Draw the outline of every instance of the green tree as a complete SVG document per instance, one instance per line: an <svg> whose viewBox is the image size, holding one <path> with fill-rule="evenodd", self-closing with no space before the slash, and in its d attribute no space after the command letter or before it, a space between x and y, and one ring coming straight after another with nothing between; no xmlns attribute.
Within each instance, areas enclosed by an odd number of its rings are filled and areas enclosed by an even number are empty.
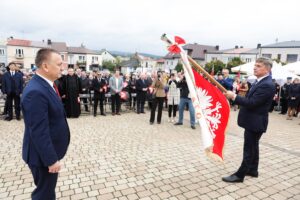
<svg viewBox="0 0 300 200"><path fill-rule="evenodd" d="M234 67L244 64L246 62L244 62L238 57L234 57L231 61L227 63L227 70L228 68L231 72L231 68Z"/></svg>
<svg viewBox="0 0 300 200"><path fill-rule="evenodd" d="M212 73L213 70L214 72L214 74L216 74L221 71L222 71L223 68L225 68L225 64L222 61L218 60L214 60L205 64L205 69L208 73Z"/></svg>
<svg viewBox="0 0 300 200"><path fill-rule="evenodd" d="M102 66L103 69L107 69L112 72L115 70L116 66L116 64L110 61L103 61Z"/></svg>
<svg viewBox="0 0 300 200"><path fill-rule="evenodd" d="M175 69L177 72L181 72L183 69L183 65L180 63L178 63L175 68Z"/></svg>

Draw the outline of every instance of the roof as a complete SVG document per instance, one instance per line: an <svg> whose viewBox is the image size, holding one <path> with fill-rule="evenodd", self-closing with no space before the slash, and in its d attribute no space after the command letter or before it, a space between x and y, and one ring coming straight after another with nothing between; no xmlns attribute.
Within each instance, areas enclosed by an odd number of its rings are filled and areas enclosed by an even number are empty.
<svg viewBox="0 0 300 200"><path fill-rule="evenodd" d="M195 43L193 44L187 44L183 46L183 49L188 50L188 52L193 59L202 60L206 59L205 58L205 53L211 51L217 51L218 47L216 46L202 45ZM180 58L180 56L179 54L175 54L169 53L163 58L168 59Z"/></svg>
<svg viewBox="0 0 300 200"><path fill-rule="evenodd" d="M292 40L294 41L290 41L280 42L276 43L262 46L261 48L300 48L300 41L298 41Z"/></svg>
<svg viewBox="0 0 300 200"><path fill-rule="evenodd" d="M31 42L30 46L33 47L43 48L47 48L48 47L47 43L40 41L31 41Z"/></svg>
<svg viewBox="0 0 300 200"><path fill-rule="evenodd" d="M27 40L15 39L10 39L12 40L8 40L7 45L16 46L22 46L29 47L31 45L31 41Z"/></svg>
<svg viewBox="0 0 300 200"><path fill-rule="evenodd" d="M67 46L65 42L51 42L51 48L59 52L67 52L68 50Z"/></svg>
<svg viewBox="0 0 300 200"><path fill-rule="evenodd" d="M209 51L206 53L211 54L256 54L258 53L258 49L254 48L230 48L232 49L228 49L217 51Z"/></svg>
<svg viewBox="0 0 300 200"><path fill-rule="evenodd" d="M91 50L84 47L68 47L67 49L69 53L82 54L97 54L97 52Z"/></svg>

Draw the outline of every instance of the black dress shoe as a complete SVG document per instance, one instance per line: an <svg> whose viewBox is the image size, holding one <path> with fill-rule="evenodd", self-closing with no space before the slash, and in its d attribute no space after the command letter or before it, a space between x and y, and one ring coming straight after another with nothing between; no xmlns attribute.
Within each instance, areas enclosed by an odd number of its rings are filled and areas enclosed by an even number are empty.
<svg viewBox="0 0 300 200"><path fill-rule="evenodd" d="M96 114L92 115L95 117L96 117Z"/></svg>
<svg viewBox="0 0 300 200"><path fill-rule="evenodd" d="M183 125L183 123L178 122L173 125Z"/></svg>
<svg viewBox="0 0 300 200"><path fill-rule="evenodd" d="M248 172L247 171L246 176L249 176L257 178L258 176L258 172Z"/></svg>
<svg viewBox="0 0 300 200"><path fill-rule="evenodd" d="M12 119L13 118L7 117L3 119L6 121L11 121Z"/></svg>
<svg viewBox="0 0 300 200"><path fill-rule="evenodd" d="M243 182L243 179L238 177L239 176L233 175L231 175L227 177L223 177L222 180L225 182L233 183L238 182Z"/></svg>
<svg viewBox="0 0 300 200"><path fill-rule="evenodd" d="M106 114L105 113L101 113L102 116L106 116Z"/></svg>
<svg viewBox="0 0 300 200"><path fill-rule="evenodd" d="M21 120L21 117L19 116L15 118L19 121Z"/></svg>
<svg viewBox="0 0 300 200"><path fill-rule="evenodd" d="M161 124L161 122L157 122L157 124Z"/></svg>
<svg viewBox="0 0 300 200"><path fill-rule="evenodd" d="M145 112L141 112L141 113L146 114Z"/></svg>
<svg viewBox="0 0 300 200"><path fill-rule="evenodd" d="M195 129L197 128L193 125L191 125L192 130L193 129Z"/></svg>

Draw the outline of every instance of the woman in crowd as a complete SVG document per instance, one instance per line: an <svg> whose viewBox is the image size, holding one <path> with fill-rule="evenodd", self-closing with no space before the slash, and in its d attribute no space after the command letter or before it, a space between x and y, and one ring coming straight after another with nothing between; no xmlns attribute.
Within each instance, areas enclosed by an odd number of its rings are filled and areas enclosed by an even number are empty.
<svg viewBox="0 0 300 200"><path fill-rule="evenodd" d="M153 93L155 97L153 100L153 104L151 110L150 123L151 125L154 123L155 117L156 107L158 107L157 119L157 123L160 124L161 124L161 120L163 105L164 100L166 95L165 92L164 88L165 86L161 72L158 72L157 74L157 78L153 81L152 85L154 92L155 93Z"/></svg>
<svg viewBox="0 0 300 200"><path fill-rule="evenodd" d="M177 86L178 82L177 83L175 75L173 72L170 77L170 79L168 83L168 92L167 96L168 102L168 114L169 118L168 122L170 122L174 123L175 121L176 114L180 98L180 90Z"/></svg>
<svg viewBox="0 0 300 200"><path fill-rule="evenodd" d="M239 96L245 97L249 89L248 84L246 79L243 79L240 86L239 93L238 92Z"/></svg>
<svg viewBox="0 0 300 200"><path fill-rule="evenodd" d="M300 97L300 90L299 79L297 78L295 78L293 82L289 88L288 95L288 113L287 120L292 120L296 110L297 109Z"/></svg>
<svg viewBox="0 0 300 200"><path fill-rule="evenodd" d="M239 76L235 76L234 81L232 86L233 88L233 92L236 92L234 93L239 94L240 86L241 83L240 80ZM234 111L236 111L238 107L239 106L233 103Z"/></svg>
<svg viewBox="0 0 300 200"><path fill-rule="evenodd" d="M130 109L135 109L136 101L136 75L134 74L132 74L130 78L130 88L129 93L130 103L129 107L130 105Z"/></svg>

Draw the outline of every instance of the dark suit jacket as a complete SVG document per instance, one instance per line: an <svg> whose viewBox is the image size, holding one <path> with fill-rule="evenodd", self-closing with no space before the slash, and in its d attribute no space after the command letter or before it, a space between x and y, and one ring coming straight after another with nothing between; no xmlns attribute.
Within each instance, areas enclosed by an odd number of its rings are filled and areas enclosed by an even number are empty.
<svg viewBox="0 0 300 200"><path fill-rule="evenodd" d="M267 76L260 81L255 85L254 85L245 97L237 96L235 100L235 103L241 106L238 117L238 125L250 131L260 133L266 132L268 123L268 115L269 109L272 103L273 98L275 94L275 87L272 81L271 76Z"/></svg>
<svg viewBox="0 0 300 200"><path fill-rule="evenodd" d="M136 82L136 90L137 94L145 94L146 96L147 91L143 91L144 88L148 88L149 84L147 80L144 80L144 84L142 80L143 79L138 79Z"/></svg>
<svg viewBox="0 0 300 200"><path fill-rule="evenodd" d="M101 93L99 90L104 88L105 85L106 87L106 80L105 78L101 78L100 82L98 79L99 78L94 78L92 82L92 87L94 91L94 97L97 98L104 99L105 97L105 93L104 89Z"/></svg>
<svg viewBox="0 0 300 200"><path fill-rule="evenodd" d="M63 105L60 99L51 86L43 79L39 76L35 75L25 88L22 96L21 103L22 109L24 116L25 130L23 142L23 151L22 153L23 159L28 165L40 167L48 167L63 158L66 153L70 140L70 134Z"/></svg>
<svg viewBox="0 0 300 200"><path fill-rule="evenodd" d="M12 78L10 71L8 71L3 75L2 82L2 91L4 94L8 94L15 93L16 95L20 95L22 93L23 87L23 77L22 73L18 72L15 72L14 76ZM13 90L13 82L15 86Z"/></svg>

